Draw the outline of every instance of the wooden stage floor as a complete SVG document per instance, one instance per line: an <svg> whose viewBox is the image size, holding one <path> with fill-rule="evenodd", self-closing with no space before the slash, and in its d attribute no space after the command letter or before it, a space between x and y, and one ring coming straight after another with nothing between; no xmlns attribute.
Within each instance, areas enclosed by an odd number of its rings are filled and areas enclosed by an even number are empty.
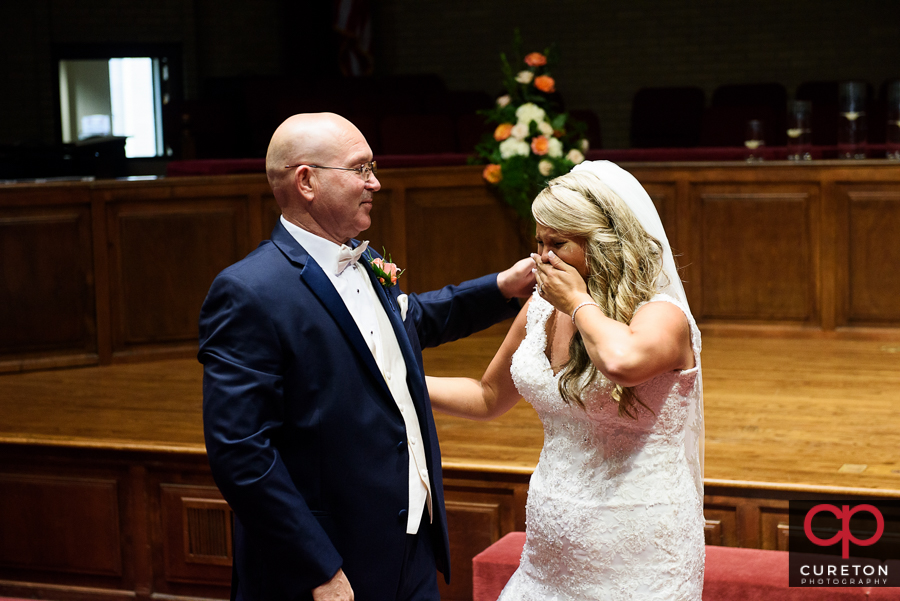
<svg viewBox="0 0 900 601"><path fill-rule="evenodd" d="M703 344L706 425L706 479L709 484L796 490L867 493L900 498L900 342L808 338L802 339L708 336ZM193 358L167 361L0 375L0 443L34 444L204 454L201 418L201 367ZM510 413L492 422L477 422L437 415L445 468L528 474L537 463L543 432L534 411L522 400ZM504 330L496 328L425 353L428 374L479 376L501 342Z"/></svg>

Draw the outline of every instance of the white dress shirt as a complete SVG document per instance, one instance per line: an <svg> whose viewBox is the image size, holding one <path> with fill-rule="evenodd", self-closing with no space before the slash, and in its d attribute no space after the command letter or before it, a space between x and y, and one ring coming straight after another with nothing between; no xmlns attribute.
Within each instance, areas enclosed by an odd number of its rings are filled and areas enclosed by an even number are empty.
<svg viewBox="0 0 900 601"><path fill-rule="evenodd" d="M307 231L289 222L282 216L281 221L285 228L321 267L341 297L371 352L400 411L406 428L409 457L409 501L407 521L407 533L413 534L417 532L426 503L429 513L429 518L433 520L432 496L418 417L407 384L407 368L390 321L364 268L353 262L337 275L338 256L341 246Z"/></svg>

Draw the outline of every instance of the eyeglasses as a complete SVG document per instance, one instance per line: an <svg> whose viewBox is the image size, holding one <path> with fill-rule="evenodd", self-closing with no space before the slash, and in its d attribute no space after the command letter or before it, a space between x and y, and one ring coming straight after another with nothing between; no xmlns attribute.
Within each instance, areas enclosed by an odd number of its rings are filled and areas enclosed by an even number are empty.
<svg viewBox="0 0 900 601"><path fill-rule="evenodd" d="M364 180L368 179L370 173L375 175L377 172L377 161L371 161L354 168L349 168L326 166L311 164L302 164L286 165L284 169L292 169L301 166L307 166L312 168L329 169L352 171L357 172Z"/></svg>

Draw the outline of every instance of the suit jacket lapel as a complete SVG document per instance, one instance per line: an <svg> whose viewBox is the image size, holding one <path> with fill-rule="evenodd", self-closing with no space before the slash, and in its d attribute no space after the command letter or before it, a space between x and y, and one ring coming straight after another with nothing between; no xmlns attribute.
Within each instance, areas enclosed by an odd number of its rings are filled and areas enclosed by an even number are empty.
<svg viewBox="0 0 900 601"><path fill-rule="evenodd" d="M316 262L278 222L272 235L272 242L296 265L301 268L300 276L333 319L352 347L380 385L385 393L390 397L390 392L378 366L356 323L346 307L344 302L323 270Z"/></svg>
<svg viewBox="0 0 900 601"><path fill-rule="evenodd" d="M440 481L440 464L439 455L434 455L434 445L437 445L437 439L432 437L435 428L430 408L426 403L426 386L424 378L424 374L414 353L394 295L380 283L366 260L366 268L378 296L390 321L407 368L407 386L415 408L423 441L426 460L432 484L432 493L435 494L435 483ZM443 504L438 500L437 504L439 511L443 511ZM439 485L438 490L436 499L440 499Z"/></svg>
<svg viewBox="0 0 900 601"><path fill-rule="evenodd" d="M365 268L381 303L389 319L407 368L407 380L412 398L421 414L424 396L422 392L421 374L418 363L413 352L405 326L400 314L396 300L392 294L379 282L367 260L360 262L365 264Z"/></svg>

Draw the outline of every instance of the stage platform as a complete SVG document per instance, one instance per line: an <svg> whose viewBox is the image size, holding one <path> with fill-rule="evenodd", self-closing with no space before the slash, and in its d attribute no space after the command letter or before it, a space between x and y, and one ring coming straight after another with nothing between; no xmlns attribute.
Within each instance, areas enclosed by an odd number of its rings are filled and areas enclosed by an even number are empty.
<svg viewBox="0 0 900 601"><path fill-rule="evenodd" d="M230 519L206 466L201 419L201 366L193 359L172 360L0 375L0 531L10 535L0 537L0 595L62 599L226 598L230 569ZM707 335L702 354L706 409L706 491L707 543L783 550L787 544L787 501L796 498L900 498L900 340L852 340L823 337L799 338ZM533 410L523 400L509 414L489 423L436 415L443 456L455 584L442 590L444 600L471 598L471 556L510 531L523 529L528 477L538 461L543 431ZM429 375L479 376L501 343L507 323L424 354Z"/></svg>
<svg viewBox="0 0 900 601"><path fill-rule="evenodd" d="M863 490L875 496L900 496L900 342L812 338L708 336L703 339L702 359L706 425L705 476L707 486L729 484L800 490ZM543 434L537 416L527 403L521 401L510 413L493 422L484 423L440 415L437 419L445 467L530 474L539 457ZM501 342L503 333L495 330L424 353L428 375L480 377Z"/></svg>
<svg viewBox="0 0 900 601"><path fill-rule="evenodd" d="M852 340L707 336L703 341L702 361L705 395L706 435L706 479L708 483L739 482L800 489L864 489L873 495L900 495L900 342ZM204 455L201 413L202 366L193 359L186 359L0 375L0 443L28 444L116 450L140 450ZM445 468L529 475L538 461L543 436L539 421L530 406L522 400L511 412L492 422L479 422L436 414ZM424 352L428 375L480 377L502 340L506 323L467 339Z"/></svg>

